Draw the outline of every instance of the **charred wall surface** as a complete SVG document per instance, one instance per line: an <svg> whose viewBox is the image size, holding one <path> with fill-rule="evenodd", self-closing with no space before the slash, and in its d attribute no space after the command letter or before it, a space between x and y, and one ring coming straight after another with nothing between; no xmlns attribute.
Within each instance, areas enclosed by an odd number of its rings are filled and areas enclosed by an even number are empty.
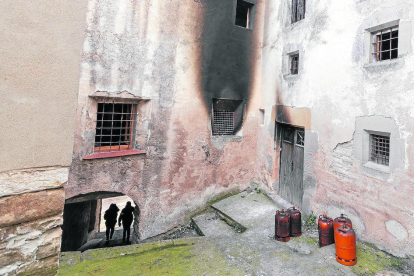
<svg viewBox="0 0 414 276"><path fill-rule="evenodd" d="M412 2L403 0L375 2L371 1L328 1L307 0L305 19L292 24L290 14L291 1L267 1L263 56L262 83L262 96L277 105L290 109L287 116L283 116L282 123L302 126L300 110L309 109L310 127L305 136L304 206L309 206L305 211L321 214L326 212L334 218L344 211L353 219L358 237L371 242L398 256L413 255L414 206L411 197L414 191L413 142L414 125L413 96L413 37ZM376 30L399 26L399 55L397 59L376 62L372 57L372 44ZM373 133L389 135L391 146L389 166L373 166L369 159L370 148L369 135ZM274 113L260 135L269 142L258 150L266 152L265 148L274 145L270 131L277 117ZM279 167L274 165L271 173L264 171L265 180L277 187ZM299 54L299 74L290 74L290 57L292 53ZM277 149L273 156L274 163L280 162ZM262 159L263 168L267 167L267 161ZM266 113L273 108L268 104Z"/></svg>
<svg viewBox="0 0 414 276"><path fill-rule="evenodd" d="M263 1L253 1L255 9L254 28L250 29L234 26L236 1L116 1L90 0L82 63L73 159L66 194L67 199L82 194L102 191L122 193L132 198L138 205L141 213L138 234L143 239L166 231L180 223L192 212L204 206L206 202L222 193L242 189L255 177L256 168L257 124L256 109L260 98L260 68L262 17L264 6ZM96 119L96 103L103 101L127 101L138 105L134 145L142 154L110 158L85 160L93 153ZM243 134L236 137L213 137L211 133L211 111L213 98L225 98L243 101Z"/></svg>

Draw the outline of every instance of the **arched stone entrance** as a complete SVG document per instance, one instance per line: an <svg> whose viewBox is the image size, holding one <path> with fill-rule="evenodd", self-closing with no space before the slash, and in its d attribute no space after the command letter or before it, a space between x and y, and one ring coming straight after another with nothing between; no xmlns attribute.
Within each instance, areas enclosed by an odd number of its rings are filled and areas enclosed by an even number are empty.
<svg viewBox="0 0 414 276"><path fill-rule="evenodd" d="M87 194L83 194L67 199L64 206L63 217L61 248L62 252L79 250L81 247L89 241L95 238L99 230L100 225L101 213L106 211L102 209L102 199L112 198L126 195L122 193L101 191ZM131 199L131 203L135 204L134 221L132 226L130 239L132 243L138 243L140 239L139 230L139 219L140 211L137 203ZM118 206L122 211L123 206Z"/></svg>

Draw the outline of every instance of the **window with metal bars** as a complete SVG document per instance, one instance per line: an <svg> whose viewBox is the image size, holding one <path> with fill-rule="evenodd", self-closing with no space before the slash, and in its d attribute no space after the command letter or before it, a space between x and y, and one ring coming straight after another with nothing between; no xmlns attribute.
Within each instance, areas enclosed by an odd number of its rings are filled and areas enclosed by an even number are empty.
<svg viewBox="0 0 414 276"><path fill-rule="evenodd" d="M240 26L246 28L251 28L252 27L251 20L252 9L254 5L245 1L241 0L237 0L236 14L235 25Z"/></svg>
<svg viewBox="0 0 414 276"><path fill-rule="evenodd" d="M390 146L390 137L386 136L382 136L373 134L370 134L370 145L371 149L370 157L371 161L375 162L375 163L387 166L389 166Z"/></svg>
<svg viewBox="0 0 414 276"><path fill-rule="evenodd" d="M291 19L292 23L298 22L299 21L305 18L306 4L306 0L292 0L292 10Z"/></svg>
<svg viewBox="0 0 414 276"><path fill-rule="evenodd" d="M213 135L217 136L224 135L233 135L234 133L234 112L221 110L214 110L214 115L213 113L214 118L213 123Z"/></svg>
<svg viewBox="0 0 414 276"><path fill-rule="evenodd" d="M243 100L217 99L213 99L212 120L212 136L233 136L241 134L240 130L241 130L243 114Z"/></svg>
<svg viewBox="0 0 414 276"><path fill-rule="evenodd" d="M380 61L393 59L398 58L398 27L392 27L394 28L385 29L380 31L373 34L373 51L372 53L376 61Z"/></svg>
<svg viewBox="0 0 414 276"><path fill-rule="evenodd" d="M292 75L298 74L299 62L299 54L292 54L294 55L290 55L290 71Z"/></svg>
<svg viewBox="0 0 414 276"><path fill-rule="evenodd" d="M133 140L133 134L135 123L135 104L119 103L98 103L95 140L94 152L102 152L115 151L128 150L133 148L132 142Z"/></svg>

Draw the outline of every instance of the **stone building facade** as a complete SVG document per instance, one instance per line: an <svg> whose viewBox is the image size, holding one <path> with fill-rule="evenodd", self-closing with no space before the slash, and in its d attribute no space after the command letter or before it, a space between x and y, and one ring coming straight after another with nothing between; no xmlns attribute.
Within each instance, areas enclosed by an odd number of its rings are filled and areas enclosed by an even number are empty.
<svg viewBox="0 0 414 276"><path fill-rule="evenodd" d="M305 18L292 24L291 1L266 1L266 19L263 42L262 101L266 110L273 110L274 117L269 118L266 138L269 144L274 138L274 118L280 127L283 123L305 128L303 186L302 209L307 213L313 212L317 214L327 213L334 217L345 211L353 221L359 238L366 240L399 256L413 255L414 232L414 123L413 46L413 17L414 9L412 1L324 1L306 0ZM277 150L270 154L272 148L264 149L259 156L265 164L267 154L277 164L271 171L264 170L263 180L276 190L280 189L279 166L282 162L279 152L281 143L279 135L276 144ZM383 137L389 144L385 163L375 162L372 156L378 148L372 147L378 137ZM298 73L291 73L292 60L295 56L299 57ZM392 51L389 57L390 42Z"/></svg>
<svg viewBox="0 0 414 276"><path fill-rule="evenodd" d="M186 0L158 1L90 0L68 9L73 21L82 23L72 25L73 36L64 36L72 42L65 43L66 51L54 47L65 73L64 83L56 81L60 74L37 70L47 76L37 92L38 98L12 97L12 93L4 93L8 102L5 114L14 114L13 108L38 105L56 99L48 113L38 113L36 108L25 111L33 121L29 122L24 117L14 116L2 128L12 128L17 133L26 128L16 127L15 121L39 131L39 136L27 135L27 142L2 135L5 161L2 176L7 178L6 192L0 199L5 202L16 194L22 201L27 194L60 192L56 211L40 211L50 217L56 216L56 223L48 223L53 230L54 249L43 250L40 244L32 247L32 252L75 250L93 234L101 198L127 194L137 205L134 235L135 242L163 233L188 220L191 215L219 196L245 189L253 181L261 183L263 188L299 206L305 215L326 213L334 217L344 212L353 220L358 237L398 256L413 255L414 203L414 145L413 38L412 33L414 8L409 0L366 1L274 0ZM1 254L14 254L7 239L17 234L17 226L39 218L10 217L10 224L3 225ZM64 202L61 187L66 181L68 165L70 170L64 196L65 200L62 244L58 243ZM28 179L10 171L46 166L30 173ZM22 81L19 87L21 95L30 88ZM82 55L76 51L84 34ZM46 141L54 147L38 151ZM4 234L4 226L13 231L12 235ZM50 185L45 188L43 179L50 179ZM13 90L10 84L1 91ZM7 149L19 147L16 153ZM49 80L60 85L47 85ZM1 266L11 268L12 262Z"/></svg>
<svg viewBox="0 0 414 276"><path fill-rule="evenodd" d="M79 73L87 5L82 1L35 1L6 0L0 2L0 10L2 14L0 21L0 58L1 62L0 69L0 192L0 275L12 275L22 273L28 275L53 275L57 270L61 236L62 214L65 198L64 186L67 182L72 153L77 93L79 89Z"/></svg>

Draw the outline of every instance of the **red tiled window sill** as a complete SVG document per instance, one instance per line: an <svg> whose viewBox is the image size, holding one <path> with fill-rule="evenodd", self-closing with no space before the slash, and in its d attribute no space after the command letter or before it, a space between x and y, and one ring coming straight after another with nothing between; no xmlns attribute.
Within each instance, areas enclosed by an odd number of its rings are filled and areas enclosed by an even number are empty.
<svg viewBox="0 0 414 276"><path fill-rule="evenodd" d="M101 152L94 153L83 158L85 160L99 159L106 158L110 158L123 156L136 155L140 155L148 153L146 151L138 150L121 150L121 151Z"/></svg>

